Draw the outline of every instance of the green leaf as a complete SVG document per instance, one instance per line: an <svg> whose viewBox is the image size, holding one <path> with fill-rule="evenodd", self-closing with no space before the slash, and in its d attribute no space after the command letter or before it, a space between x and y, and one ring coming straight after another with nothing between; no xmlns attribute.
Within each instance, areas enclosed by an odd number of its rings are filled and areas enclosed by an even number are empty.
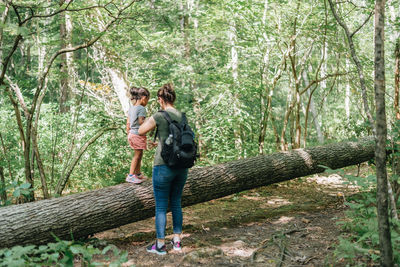
<svg viewBox="0 0 400 267"><path fill-rule="evenodd" d="M31 187L31 184L29 183L23 183L25 184L21 184L19 187L22 189L27 189Z"/></svg>
<svg viewBox="0 0 400 267"><path fill-rule="evenodd" d="M102 251L101 254L104 255L111 249L113 249L113 246L111 245L106 246Z"/></svg>
<svg viewBox="0 0 400 267"><path fill-rule="evenodd" d="M17 198L21 196L21 193L19 188L18 188L14 190L13 195L13 196Z"/></svg>
<svg viewBox="0 0 400 267"><path fill-rule="evenodd" d="M74 245L70 247L71 252L74 254L82 254L86 251L85 250L82 246L78 245Z"/></svg>

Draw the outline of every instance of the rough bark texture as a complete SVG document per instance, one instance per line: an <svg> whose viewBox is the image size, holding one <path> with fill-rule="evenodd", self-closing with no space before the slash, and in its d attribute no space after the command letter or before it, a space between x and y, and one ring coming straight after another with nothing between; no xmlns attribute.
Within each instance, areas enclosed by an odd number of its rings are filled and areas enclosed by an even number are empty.
<svg viewBox="0 0 400 267"><path fill-rule="evenodd" d="M394 83L395 87L395 91L394 106L396 117L397 120L400 120L400 111L399 104L400 84L400 38L396 41L395 50L395 79Z"/></svg>
<svg viewBox="0 0 400 267"><path fill-rule="evenodd" d="M0 199L4 204L7 200L7 196L5 188L6 187L4 174L3 169L4 168L0 166Z"/></svg>
<svg viewBox="0 0 400 267"><path fill-rule="evenodd" d="M98 190L47 200L0 208L0 247L8 247L18 244L39 244L54 241L51 232L62 239L70 239L72 233L75 238L85 237L91 234L110 229L154 216L154 202L151 182L147 181L139 185L135 185L126 183ZM366 138L355 142L348 142L333 144L306 149L301 149L234 161L210 167L194 168L189 172L189 177L185 186L182 201L184 207L218 198L242 191L325 171L321 165L335 169L367 161L374 157L374 142L372 138Z"/></svg>
<svg viewBox="0 0 400 267"><path fill-rule="evenodd" d="M378 222L380 249L380 266L393 266L393 256L389 221L388 204L388 185L386 165L386 152L387 128L385 106L385 72L384 49L384 28L385 0L376 0L375 5L375 69L375 79L374 83L375 93L376 115L376 138L375 157L376 165L377 187L377 202Z"/></svg>

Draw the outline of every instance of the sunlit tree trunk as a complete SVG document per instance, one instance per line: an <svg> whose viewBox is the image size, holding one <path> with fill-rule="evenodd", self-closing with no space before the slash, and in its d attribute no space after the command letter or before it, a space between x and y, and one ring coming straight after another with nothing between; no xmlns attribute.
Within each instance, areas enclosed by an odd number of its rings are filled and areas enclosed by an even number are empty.
<svg viewBox="0 0 400 267"><path fill-rule="evenodd" d="M73 64L73 53L66 53L60 56L61 61L61 65L60 72L61 72L60 83L60 112L64 113L69 111L69 107L67 103L71 97L72 91L72 86L74 86L75 80L75 74ZM73 27L71 15L67 12L64 12L59 15L60 17L60 37L61 49L66 48L72 48L72 33ZM60 0L60 7L64 4L65 0Z"/></svg>
<svg viewBox="0 0 400 267"><path fill-rule="evenodd" d="M388 188L386 164L386 152L387 130L385 103L385 82L384 37L384 28L385 0L376 0L375 5L375 65L375 78L374 83L375 91L376 113L376 142L375 153L377 184L377 199L378 221L380 248L380 258L381 266L393 266L393 253L392 249L390 227L389 223L388 202Z"/></svg>
<svg viewBox="0 0 400 267"><path fill-rule="evenodd" d="M296 44L297 32L297 17L295 17L293 25L293 30L291 38L290 45L291 49L289 53L289 57L291 65L291 71L293 83L291 93L290 101L285 116L283 129L281 135L281 149L286 150L287 148L285 143L285 139L287 123L290 123L290 144L292 148L300 148L301 132L300 117L301 105L300 101L301 101L299 90L300 77L298 75L302 73L297 71L297 55L296 57L297 50ZM300 1L298 1L296 11L298 11L300 7Z"/></svg>
<svg viewBox="0 0 400 267"><path fill-rule="evenodd" d="M0 23L3 25L5 25L5 22L8 16L9 10L9 6L8 2L6 2L4 11L3 12L0 19ZM3 59L3 27L0 27L0 61L4 60Z"/></svg>
<svg viewBox="0 0 400 267"><path fill-rule="evenodd" d="M394 107L397 121L398 120L400 120L400 109L399 104L400 84L400 39L398 39L396 43L395 50L395 75L394 84L395 90Z"/></svg>
<svg viewBox="0 0 400 267"><path fill-rule="evenodd" d="M107 72L111 78L111 83L112 81L113 88L118 98L124 113L126 115L129 109L129 98L127 97L127 93L129 89L126 80L124 76L119 70L114 68L106 67Z"/></svg>
<svg viewBox="0 0 400 267"><path fill-rule="evenodd" d="M266 31L267 23L268 0L265 0L264 4L264 8L262 20L262 25L264 29L263 32L263 40L267 45L262 61L261 73L260 78L261 78L260 85L260 91L261 89L260 98L260 111L261 115L260 122L260 128L258 142L258 150L260 155L264 155L265 137L267 129L267 125L269 114L272 97L273 92L274 88L268 84L268 74L270 48L268 47L268 43L269 39Z"/></svg>
<svg viewBox="0 0 400 267"><path fill-rule="evenodd" d="M241 134L240 111L240 103L238 98L239 94L238 95L240 85L238 79L238 52L236 47L237 39L236 30L237 32L235 19L234 16L230 23L229 29L228 36L231 48L231 59L230 63L233 82L233 97L232 101L233 117L236 121L236 125L233 125L234 131L235 144L235 148L241 158L244 154L243 147L243 143Z"/></svg>
<svg viewBox="0 0 400 267"><path fill-rule="evenodd" d="M350 101L351 93L350 78L348 78L346 83L345 90L345 107L346 117L348 121L350 118ZM346 58L346 68L349 72L350 66L349 59Z"/></svg>
<svg viewBox="0 0 400 267"><path fill-rule="evenodd" d="M400 12L400 5L396 13L395 4L392 0L388 2L390 17L389 21L392 25L396 25L393 32L390 36L390 40L395 43L394 60L395 58L394 75L394 104L395 124L398 128L400 125L400 109L399 105L400 77L400 28L396 22L400 14L397 12ZM400 186L396 179L392 179L393 186L388 180L388 185L391 208L391 212L393 220L398 220L397 207L396 202L397 204L398 194L400 194ZM392 160L392 172L395 176L400 174L400 157L394 153ZM400 146L398 137L392 137L392 144L395 148ZM397 189L398 192L393 192L393 189Z"/></svg>
<svg viewBox="0 0 400 267"><path fill-rule="evenodd" d="M69 111L69 107L67 106L67 102L69 99L70 93L69 84L69 80L66 54L62 54L61 56L60 54L60 90L59 109L61 113L64 113ZM66 22L65 13L61 13L59 16L60 20L60 45L61 49L65 49L68 45L66 27ZM63 4L64 0L62 0L60 4L61 5Z"/></svg>

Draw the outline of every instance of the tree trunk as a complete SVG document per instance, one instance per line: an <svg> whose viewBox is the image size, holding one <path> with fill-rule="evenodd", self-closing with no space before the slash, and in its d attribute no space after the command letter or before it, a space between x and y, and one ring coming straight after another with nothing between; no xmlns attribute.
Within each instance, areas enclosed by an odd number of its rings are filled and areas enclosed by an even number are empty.
<svg viewBox="0 0 400 267"><path fill-rule="evenodd" d="M129 90L129 88L126 81L124 76L123 73L116 68L107 67L106 70L110 77L114 90L117 95L123 110L124 114L127 115L129 108L129 98L127 97L127 93Z"/></svg>
<svg viewBox="0 0 400 267"><path fill-rule="evenodd" d="M395 90L394 107L397 121L398 120L400 120L400 112L399 103L400 83L400 38L398 39L397 39L395 47L395 79L394 84Z"/></svg>
<svg viewBox="0 0 400 267"><path fill-rule="evenodd" d="M240 113L240 107L241 105L239 100L239 96L240 86L238 76L238 67L239 63L238 61L237 40L237 31L235 19L234 15L230 23L228 34L229 42L231 47L231 51L230 55L231 55L230 65L232 73L233 86L232 99L232 115L237 125L233 125L234 136L235 142L235 148L238 153L238 158L242 158L244 154L243 147L243 143L241 130Z"/></svg>
<svg viewBox="0 0 400 267"><path fill-rule="evenodd" d="M62 239L70 239L72 234L75 239L117 227L154 216L155 206L151 183L147 181L139 185L123 184L83 193L68 196L8 207L0 208L0 247L8 247L18 244L46 243L54 240L52 233ZM304 149L293 150L289 152L278 152L273 154L234 161L210 167L197 168L191 169L184 191L182 201L184 207L222 197L245 190L251 189L312 174L323 172L325 166L335 169L360 163L371 159L374 155L374 143L372 138L365 138L355 142L346 142Z"/></svg>
<svg viewBox="0 0 400 267"><path fill-rule="evenodd" d="M5 8L0 19L0 23L3 25L4 25L6 20L8 16L9 10L9 5L6 1ZM3 27L4 26L0 27L0 61L3 62Z"/></svg>
<svg viewBox="0 0 400 267"><path fill-rule="evenodd" d="M346 81L345 94L345 108L347 121L349 121L350 117L350 99L351 93L350 78L350 74ZM346 58L346 69L349 73L350 69L350 65L349 60L350 59Z"/></svg>
<svg viewBox="0 0 400 267"><path fill-rule="evenodd" d="M385 82L384 37L384 18L385 0L376 0L375 5L375 41L375 62L374 66L375 74L374 84L375 90L376 120L376 124L375 128L376 132L376 138L375 157L376 165L377 187L377 200L378 222L380 249L380 266L393 266L393 253L392 249L390 227L389 223L388 202L388 185L386 165L386 152L387 130L385 107Z"/></svg>
<svg viewBox="0 0 400 267"><path fill-rule="evenodd" d="M67 113L70 109L67 103L71 97L72 91L72 87L74 83L73 55L73 53L66 53L61 55L60 54L61 66L60 73L61 71L60 83L60 87L61 91L60 96L60 113ZM70 48L72 47L72 18L68 12L63 12L59 15L60 17L60 37L61 49ZM65 0L61 0L59 3L61 7L64 4Z"/></svg>
<svg viewBox="0 0 400 267"><path fill-rule="evenodd" d="M4 167L0 166L0 199L4 206L5 202L6 204L7 198L6 185L5 180L3 168Z"/></svg>
<svg viewBox="0 0 400 267"><path fill-rule="evenodd" d="M70 93L69 84L69 80L67 64L67 58L66 53L61 55L60 56L60 91L59 110L61 113L65 113L69 111L69 106L68 108L67 102L69 99ZM62 13L58 16L60 16L60 48L63 49L67 48L67 34L65 17L65 13ZM60 5L62 5L64 1L61 1Z"/></svg>

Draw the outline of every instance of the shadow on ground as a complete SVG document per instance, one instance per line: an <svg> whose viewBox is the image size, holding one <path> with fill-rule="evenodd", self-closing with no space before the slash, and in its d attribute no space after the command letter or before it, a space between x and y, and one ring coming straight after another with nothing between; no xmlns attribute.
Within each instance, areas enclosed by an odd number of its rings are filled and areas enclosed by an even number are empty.
<svg viewBox="0 0 400 267"><path fill-rule="evenodd" d="M343 211L345 207L343 203L346 196L354 193L356 189L343 185L340 177L336 175L315 175L309 177L247 191L204 203L184 208L184 235L182 252L169 251L168 255L162 256L147 253L144 248L155 239L154 225L154 218L138 222L97 234L96 237L129 252L129 261L123 266L340 266L345 265L334 261L333 251L341 232L336 223L338 219L344 217ZM171 216L168 215L167 231L171 239Z"/></svg>

